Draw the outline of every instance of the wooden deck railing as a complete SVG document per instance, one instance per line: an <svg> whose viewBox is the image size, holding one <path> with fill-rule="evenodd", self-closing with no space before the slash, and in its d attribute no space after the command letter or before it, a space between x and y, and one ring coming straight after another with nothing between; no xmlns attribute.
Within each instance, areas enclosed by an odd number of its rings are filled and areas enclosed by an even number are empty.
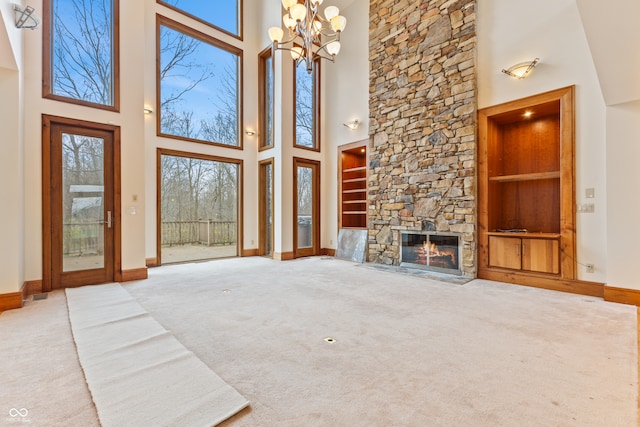
<svg viewBox="0 0 640 427"><path fill-rule="evenodd" d="M161 246L174 246L188 244L198 244L210 246L231 245L237 243L237 230L235 221L194 220L196 221L180 221L162 222L161 227ZM65 255L76 256L101 253L103 249L104 236L102 232L103 222L98 222L77 224L64 224L64 238L63 251Z"/></svg>

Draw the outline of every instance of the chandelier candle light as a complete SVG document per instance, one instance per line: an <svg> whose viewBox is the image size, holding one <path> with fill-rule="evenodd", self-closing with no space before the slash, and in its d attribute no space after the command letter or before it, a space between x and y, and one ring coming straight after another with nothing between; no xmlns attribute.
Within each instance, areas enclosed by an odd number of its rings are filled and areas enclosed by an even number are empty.
<svg viewBox="0 0 640 427"><path fill-rule="evenodd" d="M298 63L304 60L308 74L312 72L314 61L320 58L326 59L333 62L340 49L340 35L346 25L346 18L339 15L339 9L334 6L327 6L324 11L324 18L319 15L319 7L324 0L305 0L303 5L295 0L282 0L283 7L287 12L283 17L284 26L289 29L289 39L283 42L284 31L279 27L271 27L268 32L273 44L273 50L289 50L293 59Z"/></svg>

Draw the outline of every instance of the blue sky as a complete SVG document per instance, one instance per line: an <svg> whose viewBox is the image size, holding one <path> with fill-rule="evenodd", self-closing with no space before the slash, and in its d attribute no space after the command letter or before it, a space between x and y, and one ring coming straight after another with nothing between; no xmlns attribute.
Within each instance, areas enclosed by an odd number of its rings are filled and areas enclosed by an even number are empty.
<svg viewBox="0 0 640 427"><path fill-rule="evenodd" d="M162 0L167 3L175 6L195 16L213 24L216 26L235 34L238 34L238 0Z"/></svg>

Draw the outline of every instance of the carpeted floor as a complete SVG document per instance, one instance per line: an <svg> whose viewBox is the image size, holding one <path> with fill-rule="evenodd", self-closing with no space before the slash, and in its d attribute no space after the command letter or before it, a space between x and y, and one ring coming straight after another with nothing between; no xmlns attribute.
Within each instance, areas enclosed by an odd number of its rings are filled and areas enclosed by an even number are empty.
<svg viewBox="0 0 640 427"><path fill-rule="evenodd" d="M170 266L150 270L150 279L123 285L155 319L223 379L251 402L251 406L225 422L224 426L538 426L542 425L611 426L637 426L637 337L636 308L582 296L478 280L461 285L363 267L353 263L321 257L282 262L255 257ZM55 291L48 299L0 316L2 378L9 378L0 395L0 425L11 408L28 408L31 425L96 425L97 420L71 341L63 294Z"/></svg>

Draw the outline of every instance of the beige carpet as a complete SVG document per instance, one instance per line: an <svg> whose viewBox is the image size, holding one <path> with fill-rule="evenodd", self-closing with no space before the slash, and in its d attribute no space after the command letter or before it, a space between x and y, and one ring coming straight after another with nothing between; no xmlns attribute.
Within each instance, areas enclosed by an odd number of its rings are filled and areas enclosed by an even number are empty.
<svg viewBox="0 0 640 427"><path fill-rule="evenodd" d="M70 321L79 359L95 404L101 424L105 427L136 426L210 426L218 424L247 406L247 401L181 344L157 322L118 284L108 284L70 289L66 290Z"/></svg>
<svg viewBox="0 0 640 427"><path fill-rule="evenodd" d="M260 258L241 258L150 269L150 279L123 286L150 314L208 366L251 402L251 406L221 424L228 426L637 426L637 328L635 307L604 302L600 299L480 280L461 285L360 267L350 262L320 258L281 262ZM98 424L71 339L63 293L53 292L47 300L28 303L25 308L0 315L0 376L3 380L0 396L0 422L11 407L28 407L32 425L89 426ZM333 336L335 343L323 341Z"/></svg>

